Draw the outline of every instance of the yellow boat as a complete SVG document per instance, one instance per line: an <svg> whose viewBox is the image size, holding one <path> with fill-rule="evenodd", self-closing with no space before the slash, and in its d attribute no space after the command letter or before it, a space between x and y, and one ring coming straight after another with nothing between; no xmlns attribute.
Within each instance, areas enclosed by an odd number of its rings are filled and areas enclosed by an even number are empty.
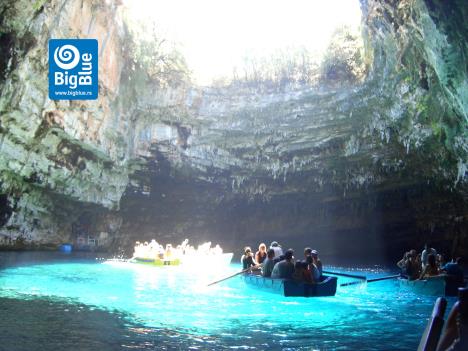
<svg viewBox="0 0 468 351"><path fill-rule="evenodd" d="M175 266L180 265L181 261L177 258L173 259L165 259L155 258L157 259L142 258L136 257L131 260L132 262L142 264L157 266Z"/></svg>

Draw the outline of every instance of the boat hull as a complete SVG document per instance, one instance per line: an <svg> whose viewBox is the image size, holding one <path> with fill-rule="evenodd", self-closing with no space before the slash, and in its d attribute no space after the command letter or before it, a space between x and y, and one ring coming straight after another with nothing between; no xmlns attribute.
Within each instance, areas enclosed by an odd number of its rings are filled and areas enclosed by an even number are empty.
<svg viewBox="0 0 468 351"><path fill-rule="evenodd" d="M292 280L268 278L260 275L250 274L244 274L242 277L246 284L259 289L289 297L309 297L332 296L336 295L337 283L337 277L324 276L322 281L319 283L313 284L298 282Z"/></svg>
<svg viewBox="0 0 468 351"><path fill-rule="evenodd" d="M136 258L135 258L132 261L135 263L150 265L155 266L175 266L180 265L181 262L180 259L169 260L157 259Z"/></svg>
<svg viewBox="0 0 468 351"><path fill-rule="evenodd" d="M225 253L218 255L184 255L180 258L170 260L164 259L155 259L143 258L139 257L132 259L132 262L137 263L150 265L157 266L175 266L183 264L189 268L192 267L196 268L201 266L208 267L216 267L225 266L229 265L233 257L233 253Z"/></svg>
<svg viewBox="0 0 468 351"><path fill-rule="evenodd" d="M444 275L432 277L422 280L410 280L403 278L399 278L398 280L401 288L408 289L418 294L436 296L456 296L458 287L464 286L464 284L461 284L452 280L448 277Z"/></svg>

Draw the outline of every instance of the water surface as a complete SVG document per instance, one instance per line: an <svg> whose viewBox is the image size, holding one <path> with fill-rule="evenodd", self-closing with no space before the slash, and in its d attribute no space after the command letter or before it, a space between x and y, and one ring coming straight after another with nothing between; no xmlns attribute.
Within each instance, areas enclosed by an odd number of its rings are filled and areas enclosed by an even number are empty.
<svg viewBox="0 0 468 351"><path fill-rule="evenodd" d="M321 298L287 298L247 287L239 276L207 288L207 283L240 270L240 266L235 264L215 270L198 267L152 267L124 262L59 256L35 264L22 260L7 260L0 272L0 306L3 314L0 329L0 350L58 350L129 350L185 349L216 350L222 349L317 350L415 350L432 309L436 297L420 296L400 289L394 280L338 288L337 296ZM357 273L372 276L385 275L384 271L366 270ZM347 281L340 278L339 283Z"/></svg>

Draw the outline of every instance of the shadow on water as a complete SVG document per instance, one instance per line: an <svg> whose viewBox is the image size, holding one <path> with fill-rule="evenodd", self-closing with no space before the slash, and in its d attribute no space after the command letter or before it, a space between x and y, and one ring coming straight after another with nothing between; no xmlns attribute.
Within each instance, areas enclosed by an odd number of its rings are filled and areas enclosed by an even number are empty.
<svg viewBox="0 0 468 351"><path fill-rule="evenodd" d="M209 336L196 336L175 330L159 328L150 328L130 322L131 317L127 314L117 311L107 311L80 304L58 299L42 298L28 299L0 298L0 309L2 316L0 320L0 351L63 350L98 351L117 350L153 350L218 349L224 348L218 338Z"/></svg>
<svg viewBox="0 0 468 351"><path fill-rule="evenodd" d="M263 325L253 325L247 331L241 324L237 329L234 324L232 328L219 335L198 335L189 331L183 331L160 328L150 328L130 322L130 315L117 311L107 311L93 308L82 304L56 299L26 299L0 298L0 308L2 315L0 322L0 351L61 350L100 351L123 350L219 350L225 349L278 350L282 349L293 350L380 350L379 346L363 345L361 326L350 326L346 332L348 339L345 347L337 341L331 341L329 328L311 331L298 325L284 328L274 328L267 323ZM380 337L382 345L391 344L391 336L382 333Z"/></svg>

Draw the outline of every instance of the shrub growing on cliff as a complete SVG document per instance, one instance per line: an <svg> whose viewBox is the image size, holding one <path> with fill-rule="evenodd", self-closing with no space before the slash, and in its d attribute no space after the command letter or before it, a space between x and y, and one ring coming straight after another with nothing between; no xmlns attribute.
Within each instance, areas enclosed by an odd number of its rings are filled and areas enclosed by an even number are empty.
<svg viewBox="0 0 468 351"><path fill-rule="evenodd" d="M312 86L337 82L342 83L359 83L366 74L366 66L364 56L363 42L359 33L347 27L341 27L335 31L324 54L313 53L304 48L290 48L277 51L269 56L246 56L242 65L235 68L231 77L223 77L214 82L216 86L245 87L262 91L274 91L278 92L303 86Z"/></svg>
<svg viewBox="0 0 468 351"><path fill-rule="evenodd" d="M283 90L287 87L299 86L313 83L317 72L317 65L310 52L303 48L297 49L286 49L276 51L272 56L259 58L254 56L244 58L244 66L236 68L233 74L233 82L242 83L247 86L253 86L262 87L269 90Z"/></svg>
<svg viewBox="0 0 468 351"><path fill-rule="evenodd" d="M138 85L138 80L148 81L162 88L171 86L172 87L178 86L188 81L190 74L185 59L175 46L175 44L161 37L157 29L154 25L139 25L127 23L127 45L125 54L128 70L133 72L132 77L137 80L136 85Z"/></svg>
<svg viewBox="0 0 468 351"><path fill-rule="evenodd" d="M362 39L358 33L354 32L348 27L344 26L336 30L333 35L322 61L320 69L320 74L321 82L337 81L354 83L359 81L365 76L366 70L366 66L364 60L363 46Z"/></svg>

